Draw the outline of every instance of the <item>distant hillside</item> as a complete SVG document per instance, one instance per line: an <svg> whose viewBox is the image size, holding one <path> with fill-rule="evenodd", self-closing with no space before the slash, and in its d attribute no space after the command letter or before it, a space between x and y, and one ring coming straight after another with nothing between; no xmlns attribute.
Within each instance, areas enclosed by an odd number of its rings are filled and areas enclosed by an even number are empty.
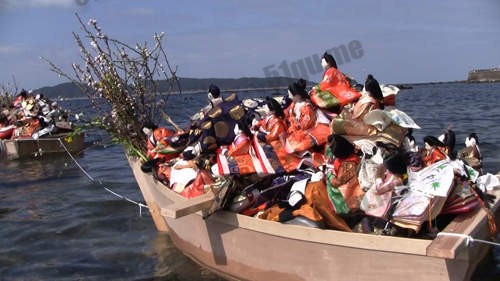
<svg viewBox="0 0 500 281"><path fill-rule="evenodd" d="M229 79L227 78L208 78L204 79L192 78L179 78L179 82L183 93L203 92L207 90L210 84L215 84L223 91L243 90L252 89L271 89L285 88L292 83L298 80L294 78L281 77L263 78L248 77L248 78ZM52 99L55 99L59 97L70 98L77 98L84 97L84 95L77 86L72 83L63 83L55 86L39 88L33 92L38 93L42 93ZM167 81L163 80L160 83L160 92L167 92L169 88ZM174 92L178 91L177 85L174 85ZM308 82L308 84L313 84L313 82Z"/></svg>
<svg viewBox="0 0 500 281"><path fill-rule="evenodd" d="M48 86L37 89L32 92L37 93L42 93L46 96L52 99L55 99L59 97L73 98L80 97L84 97L84 95L81 91L77 86L70 82L66 82L68 83L64 83L53 86Z"/></svg>
<svg viewBox="0 0 500 281"><path fill-rule="evenodd" d="M298 80L294 78L281 77L265 78L246 77L244 78L232 79L210 78L206 79L186 78L180 78L179 80L181 87L182 91L206 91L211 83L219 86L223 92L225 90L244 89L274 88L286 87L292 83Z"/></svg>

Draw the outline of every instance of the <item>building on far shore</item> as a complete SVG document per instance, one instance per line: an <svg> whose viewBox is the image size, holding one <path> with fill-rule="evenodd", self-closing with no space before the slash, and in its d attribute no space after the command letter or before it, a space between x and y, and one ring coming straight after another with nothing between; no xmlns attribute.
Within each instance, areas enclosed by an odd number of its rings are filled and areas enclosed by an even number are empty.
<svg viewBox="0 0 500 281"><path fill-rule="evenodd" d="M495 67L497 68L483 69L476 69L472 70L468 73L468 77L467 81L470 82L491 82L500 81L500 67Z"/></svg>

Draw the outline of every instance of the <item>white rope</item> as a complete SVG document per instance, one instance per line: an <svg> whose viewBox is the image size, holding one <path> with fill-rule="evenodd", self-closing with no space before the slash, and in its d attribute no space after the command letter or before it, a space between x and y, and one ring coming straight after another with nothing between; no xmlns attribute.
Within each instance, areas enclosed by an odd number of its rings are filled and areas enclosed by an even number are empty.
<svg viewBox="0 0 500 281"><path fill-rule="evenodd" d="M436 235L439 237L439 236L443 236L458 237L466 239L465 244L466 242L466 246L469 246L474 242L482 243L491 245L495 246L500 247L500 243L498 243L490 241L480 239L476 239L469 235L458 233L454 233L440 232Z"/></svg>
<svg viewBox="0 0 500 281"><path fill-rule="evenodd" d="M77 166L90 180L92 182L96 184L103 185L103 188L110 193L121 199L125 200L138 206L139 208L139 215L142 216L142 208L150 209L149 208L148 206L141 203L135 201L125 196L119 194L111 190L111 189L104 185L102 181L98 181L93 178L79 163L70 152L62 141L60 137L59 139L60 145L61 145L72 160Z"/></svg>
<svg viewBox="0 0 500 281"><path fill-rule="evenodd" d="M69 151L63 142L61 138L58 138L59 141L61 146L63 147L66 152L70 157L72 160L79 168L92 182L97 183L97 182L90 174L88 174ZM99 184L102 184L102 182L98 182Z"/></svg>
<svg viewBox="0 0 500 281"><path fill-rule="evenodd" d="M148 206L130 199L115 192L109 189L108 187L104 186L103 188L107 191L116 196L131 203L136 204L139 208L139 213L141 217L142 215L142 209L143 207L149 209L149 207Z"/></svg>

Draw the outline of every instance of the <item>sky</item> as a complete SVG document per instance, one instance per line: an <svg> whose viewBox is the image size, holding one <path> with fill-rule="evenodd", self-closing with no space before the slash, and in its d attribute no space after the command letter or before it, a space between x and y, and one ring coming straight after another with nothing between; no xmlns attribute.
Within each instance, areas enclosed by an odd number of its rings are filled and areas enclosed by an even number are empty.
<svg viewBox="0 0 500 281"><path fill-rule="evenodd" d="M79 14L86 23L90 18L95 19L107 35L133 45L137 42L152 41L154 32L165 32L164 42L171 64L178 67L177 76L197 78L223 78L262 77L273 75L303 77L313 81L320 81L322 73L309 64L317 62L326 50L334 51L340 70L363 82L367 74L372 74L382 83L411 83L464 80L471 69L496 67L500 65L500 0L384 1L360 0L338 1L271 1L259 0L245 1L231 0L209 1L114 0L0 0L0 85L9 85L15 81L19 88L33 89L68 82L49 70L49 65L39 58L44 57L68 71L73 62L81 62L78 48L72 36L72 31L82 33L74 13Z"/></svg>

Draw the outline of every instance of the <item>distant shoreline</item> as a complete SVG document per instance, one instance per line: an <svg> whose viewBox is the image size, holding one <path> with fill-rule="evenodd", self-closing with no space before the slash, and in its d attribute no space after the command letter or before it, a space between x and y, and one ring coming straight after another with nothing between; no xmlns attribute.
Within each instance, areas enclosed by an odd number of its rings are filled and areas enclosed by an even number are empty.
<svg viewBox="0 0 500 281"><path fill-rule="evenodd" d="M262 88L245 88L237 89L239 88L231 89L221 90L221 93L245 92L277 92L277 93L281 90L283 91L287 89L287 87L266 87ZM206 90L199 89L201 90L190 90L182 91L182 94L178 91L173 91L169 93L167 92L163 92L157 94L161 96L171 95L187 95L206 94ZM59 97L56 99L65 101L80 100L84 100L88 99L88 98L84 96L82 97Z"/></svg>
<svg viewBox="0 0 500 281"><path fill-rule="evenodd" d="M42 93L53 99L62 100L83 100L88 98L78 89L78 87L71 83L62 83L57 85L40 88L33 91L36 93ZM233 87L227 88L221 87L221 91L224 93L237 92L243 93L248 92L270 92L280 93L285 92L288 86L282 85L271 86L253 87L248 87L249 85L240 88L236 85L233 84ZM414 88L414 86L447 84L466 83L468 84L473 83L497 83L500 81L480 81L458 80L453 81L438 81L430 82L408 83L383 83L387 85L394 85L402 90ZM182 94L193 95L206 93L206 88L192 89L182 90ZM214 79L199 79L207 81L214 80L217 85L217 82L224 79ZM180 94L179 91L173 91L169 93L175 95ZM161 91L161 95L166 95L168 91ZM66 92L72 93L68 95L60 94ZM286 78L292 81L296 78ZM314 81L309 81L309 84L314 84ZM252 78L257 80L266 78ZM234 81L238 79L230 79Z"/></svg>

